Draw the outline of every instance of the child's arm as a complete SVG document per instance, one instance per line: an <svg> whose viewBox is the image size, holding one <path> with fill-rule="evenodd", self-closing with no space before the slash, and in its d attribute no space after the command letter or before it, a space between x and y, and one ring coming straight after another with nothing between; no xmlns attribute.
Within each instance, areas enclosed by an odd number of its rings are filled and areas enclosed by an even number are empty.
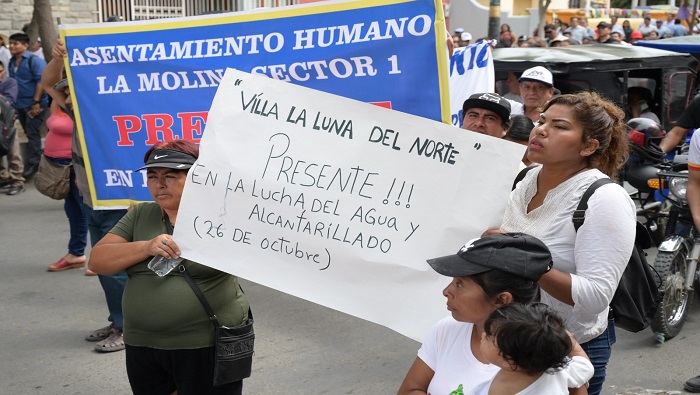
<svg viewBox="0 0 700 395"><path fill-rule="evenodd" d="M578 342L575 339L572 333L567 331L572 343L572 350L570 354L569 355L570 357L579 356L589 359L589 358Z"/></svg>
<svg viewBox="0 0 700 395"><path fill-rule="evenodd" d="M569 334L572 344L572 350L569 355L572 359L564 369L568 376L569 395L587 395L587 383L592 377L594 372L594 368L585 352L579 344L574 338L572 332L566 332Z"/></svg>

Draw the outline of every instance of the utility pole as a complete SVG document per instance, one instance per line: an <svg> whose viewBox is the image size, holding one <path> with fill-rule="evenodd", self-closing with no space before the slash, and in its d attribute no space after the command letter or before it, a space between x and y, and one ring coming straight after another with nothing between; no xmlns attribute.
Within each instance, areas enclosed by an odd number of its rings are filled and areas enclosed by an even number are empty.
<svg viewBox="0 0 700 395"><path fill-rule="evenodd" d="M500 0L490 0L489 5L489 14L488 37L491 39L498 39L500 34L500 24L501 10L500 6L501 4Z"/></svg>

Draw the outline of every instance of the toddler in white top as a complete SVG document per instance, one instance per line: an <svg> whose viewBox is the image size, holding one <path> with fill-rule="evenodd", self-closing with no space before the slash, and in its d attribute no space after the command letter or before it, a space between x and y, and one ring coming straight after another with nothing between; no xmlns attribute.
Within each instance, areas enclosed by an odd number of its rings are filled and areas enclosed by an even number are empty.
<svg viewBox="0 0 700 395"><path fill-rule="evenodd" d="M492 380L481 384L473 390L472 395L508 395L545 394L550 395L587 394L586 384L593 375L594 369L586 354L570 333L566 331L563 320L549 307L543 303L527 304L512 303L495 310L485 322L480 348L484 358L501 369Z"/></svg>

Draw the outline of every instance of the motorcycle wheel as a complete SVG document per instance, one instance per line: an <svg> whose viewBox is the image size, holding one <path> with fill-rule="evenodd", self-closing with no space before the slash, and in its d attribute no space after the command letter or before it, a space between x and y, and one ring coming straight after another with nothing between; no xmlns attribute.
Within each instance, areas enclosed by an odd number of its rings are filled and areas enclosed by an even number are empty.
<svg viewBox="0 0 700 395"><path fill-rule="evenodd" d="M689 291L683 289L683 285L687 274L687 252L684 246L675 252L667 252L659 251L655 260L654 265L663 280L664 297L651 324L651 329L656 333L663 334L665 339L670 339L679 334L684 324L692 299L693 290Z"/></svg>

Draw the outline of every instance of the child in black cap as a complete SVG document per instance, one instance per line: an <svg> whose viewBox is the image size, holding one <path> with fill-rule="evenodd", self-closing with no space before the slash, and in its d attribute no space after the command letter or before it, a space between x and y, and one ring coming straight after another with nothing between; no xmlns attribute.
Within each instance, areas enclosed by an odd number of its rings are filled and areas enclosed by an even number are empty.
<svg viewBox="0 0 700 395"><path fill-rule="evenodd" d="M414 363L407 374L398 392L401 395L418 392L436 394L469 394L480 383L490 381L500 370L498 366L490 364L479 351L485 321L493 311L499 307L513 303L531 303L539 300L539 280L551 267L552 257L547 247L537 238L521 233L494 234L470 241L455 254L428 260L431 267L438 273L453 278L442 293L446 298L447 309L452 314L437 323L425 338Z"/></svg>
<svg viewBox="0 0 700 395"><path fill-rule="evenodd" d="M563 319L547 305L541 303L529 304L512 303L501 307L493 312L485 322L480 347L481 353L491 363L502 368L492 380L481 384L473 390L472 395L486 395L490 393L526 395L546 394L553 395L586 394L585 385L593 374L593 367L586 354L570 333L566 331Z"/></svg>

